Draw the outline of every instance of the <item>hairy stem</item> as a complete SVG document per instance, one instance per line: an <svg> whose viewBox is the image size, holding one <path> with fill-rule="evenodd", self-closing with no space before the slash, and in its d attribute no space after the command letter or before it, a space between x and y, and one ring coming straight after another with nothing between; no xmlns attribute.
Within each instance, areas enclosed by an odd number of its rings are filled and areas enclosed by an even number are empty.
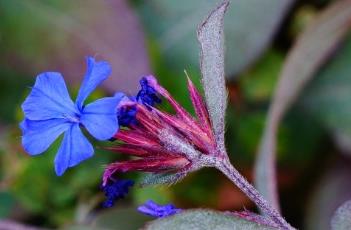
<svg viewBox="0 0 351 230"><path fill-rule="evenodd" d="M294 229L280 214L276 209L272 207L254 187L235 169L227 159L216 164L216 168L218 169L225 175L240 189L273 221L281 228L279 229L284 229L289 230Z"/></svg>

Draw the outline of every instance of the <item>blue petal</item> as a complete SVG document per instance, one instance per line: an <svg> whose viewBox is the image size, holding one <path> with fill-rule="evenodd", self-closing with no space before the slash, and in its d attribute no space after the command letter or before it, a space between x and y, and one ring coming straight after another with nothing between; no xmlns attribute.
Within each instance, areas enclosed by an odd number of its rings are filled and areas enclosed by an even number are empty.
<svg viewBox="0 0 351 230"><path fill-rule="evenodd" d="M26 152L27 152L31 155L36 155L44 152L54 141L61 134L69 128L70 124L63 119L53 119L41 121L34 121L26 119L20 123L20 127L23 133L22 140L22 144Z"/></svg>
<svg viewBox="0 0 351 230"><path fill-rule="evenodd" d="M108 62L105 61L95 62L95 59L91 57L86 58L87 66L87 71L77 97L76 102L77 107L81 110L83 106L85 100L98 85L108 77L111 73L111 68Z"/></svg>
<svg viewBox="0 0 351 230"><path fill-rule="evenodd" d="M55 158L55 170L57 175L60 176L65 172L67 168L75 166L82 161L87 159L93 156L94 150L92 146L89 141L85 138L80 129L78 124L72 124L70 129L65 132L63 140Z"/></svg>
<svg viewBox="0 0 351 230"><path fill-rule="evenodd" d="M142 205L138 207L138 211L147 215L157 217L165 217L176 214L182 211L181 209L177 208L173 205L172 204L164 205L159 205L153 201L151 200L149 200Z"/></svg>
<svg viewBox="0 0 351 230"><path fill-rule="evenodd" d="M122 94L121 96L109 97L103 98L96 101L85 106L80 119L81 122L89 132L94 137L99 140L106 140L111 138L117 132L119 127L118 123L117 114L117 108L118 104L123 96Z"/></svg>
<svg viewBox="0 0 351 230"><path fill-rule="evenodd" d="M69 96L65 83L61 74L56 72L46 72L37 76L35 84L31 92L22 105L23 110L26 118L32 120L44 120L56 118L63 118L67 116L74 116L77 112L73 102L72 101Z"/></svg>

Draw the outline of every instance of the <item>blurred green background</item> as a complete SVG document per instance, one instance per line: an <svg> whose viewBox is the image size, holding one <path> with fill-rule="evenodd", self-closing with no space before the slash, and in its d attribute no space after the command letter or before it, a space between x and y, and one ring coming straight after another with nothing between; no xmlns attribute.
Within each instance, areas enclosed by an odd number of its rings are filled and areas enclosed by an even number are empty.
<svg viewBox="0 0 351 230"><path fill-rule="evenodd" d="M99 148L95 151L95 156L58 177L54 174L53 159L58 146L57 141L46 153L36 157L29 157L21 147L21 135L18 125L23 116L20 107L38 73L51 70L62 72L69 84L72 95L76 94L85 69L84 57L90 55L110 61L113 68L112 77L91 96L91 100L121 90L130 94L137 93L139 76L153 73L184 107L192 111L191 104L186 91L186 79L183 72L185 68L200 88L199 49L196 39L196 28L218 1L210 0L129 0L106 0L102 1L84 0L0 0L0 161L0 219L43 228L86 229L102 228L109 229L135 229L151 219L136 212L134 208L149 199L162 203L171 202L182 208L207 207L220 210L256 210L254 205L220 173L212 169L204 169L191 175L172 187L133 188L126 199L118 201L113 209L105 210L100 207L104 197L99 188L104 165L122 157ZM232 0L225 21L226 49L226 74L229 93L229 107L227 113L227 146L232 162L248 179L252 180L255 158L265 125L269 106L283 68L290 63L288 57L291 52L297 52L300 63L291 74L297 78L310 76L312 80L299 92L297 99L289 109L279 127L277 148L278 164L278 179L283 214L292 225L300 229L328 229L328 222L335 208L351 197L351 39L349 31L351 16L351 2L346 0ZM296 43L305 33L306 29L315 27L327 31L334 26L336 31L346 30L341 36L331 41L335 43L332 49L318 54L321 60L316 66ZM319 30L308 35L306 46L322 50L325 45ZM121 176L138 180L142 177L140 173ZM308 67L313 69L312 73L303 74ZM341 23L343 16L349 18L347 23ZM101 147L105 143L94 143Z"/></svg>

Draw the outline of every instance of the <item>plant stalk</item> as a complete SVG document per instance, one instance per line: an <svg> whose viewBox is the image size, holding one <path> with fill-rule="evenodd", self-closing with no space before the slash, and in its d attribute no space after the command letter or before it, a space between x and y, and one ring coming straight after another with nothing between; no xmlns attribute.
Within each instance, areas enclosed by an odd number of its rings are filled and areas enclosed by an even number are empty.
<svg viewBox="0 0 351 230"><path fill-rule="evenodd" d="M295 229L284 219L276 209L272 207L254 187L235 169L229 161L230 160L226 159L221 161L217 161L216 168L218 169L225 175L241 190L268 216L272 221L278 225L280 229L289 230Z"/></svg>

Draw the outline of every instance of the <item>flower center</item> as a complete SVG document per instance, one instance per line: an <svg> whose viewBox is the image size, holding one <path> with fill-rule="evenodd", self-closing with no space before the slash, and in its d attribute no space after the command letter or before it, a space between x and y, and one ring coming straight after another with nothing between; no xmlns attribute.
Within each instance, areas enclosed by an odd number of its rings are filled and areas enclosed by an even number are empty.
<svg viewBox="0 0 351 230"><path fill-rule="evenodd" d="M65 114L63 115L69 122L76 123L80 123L80 115L78 114L73 114L75 115L69 114Z"/></svg>

